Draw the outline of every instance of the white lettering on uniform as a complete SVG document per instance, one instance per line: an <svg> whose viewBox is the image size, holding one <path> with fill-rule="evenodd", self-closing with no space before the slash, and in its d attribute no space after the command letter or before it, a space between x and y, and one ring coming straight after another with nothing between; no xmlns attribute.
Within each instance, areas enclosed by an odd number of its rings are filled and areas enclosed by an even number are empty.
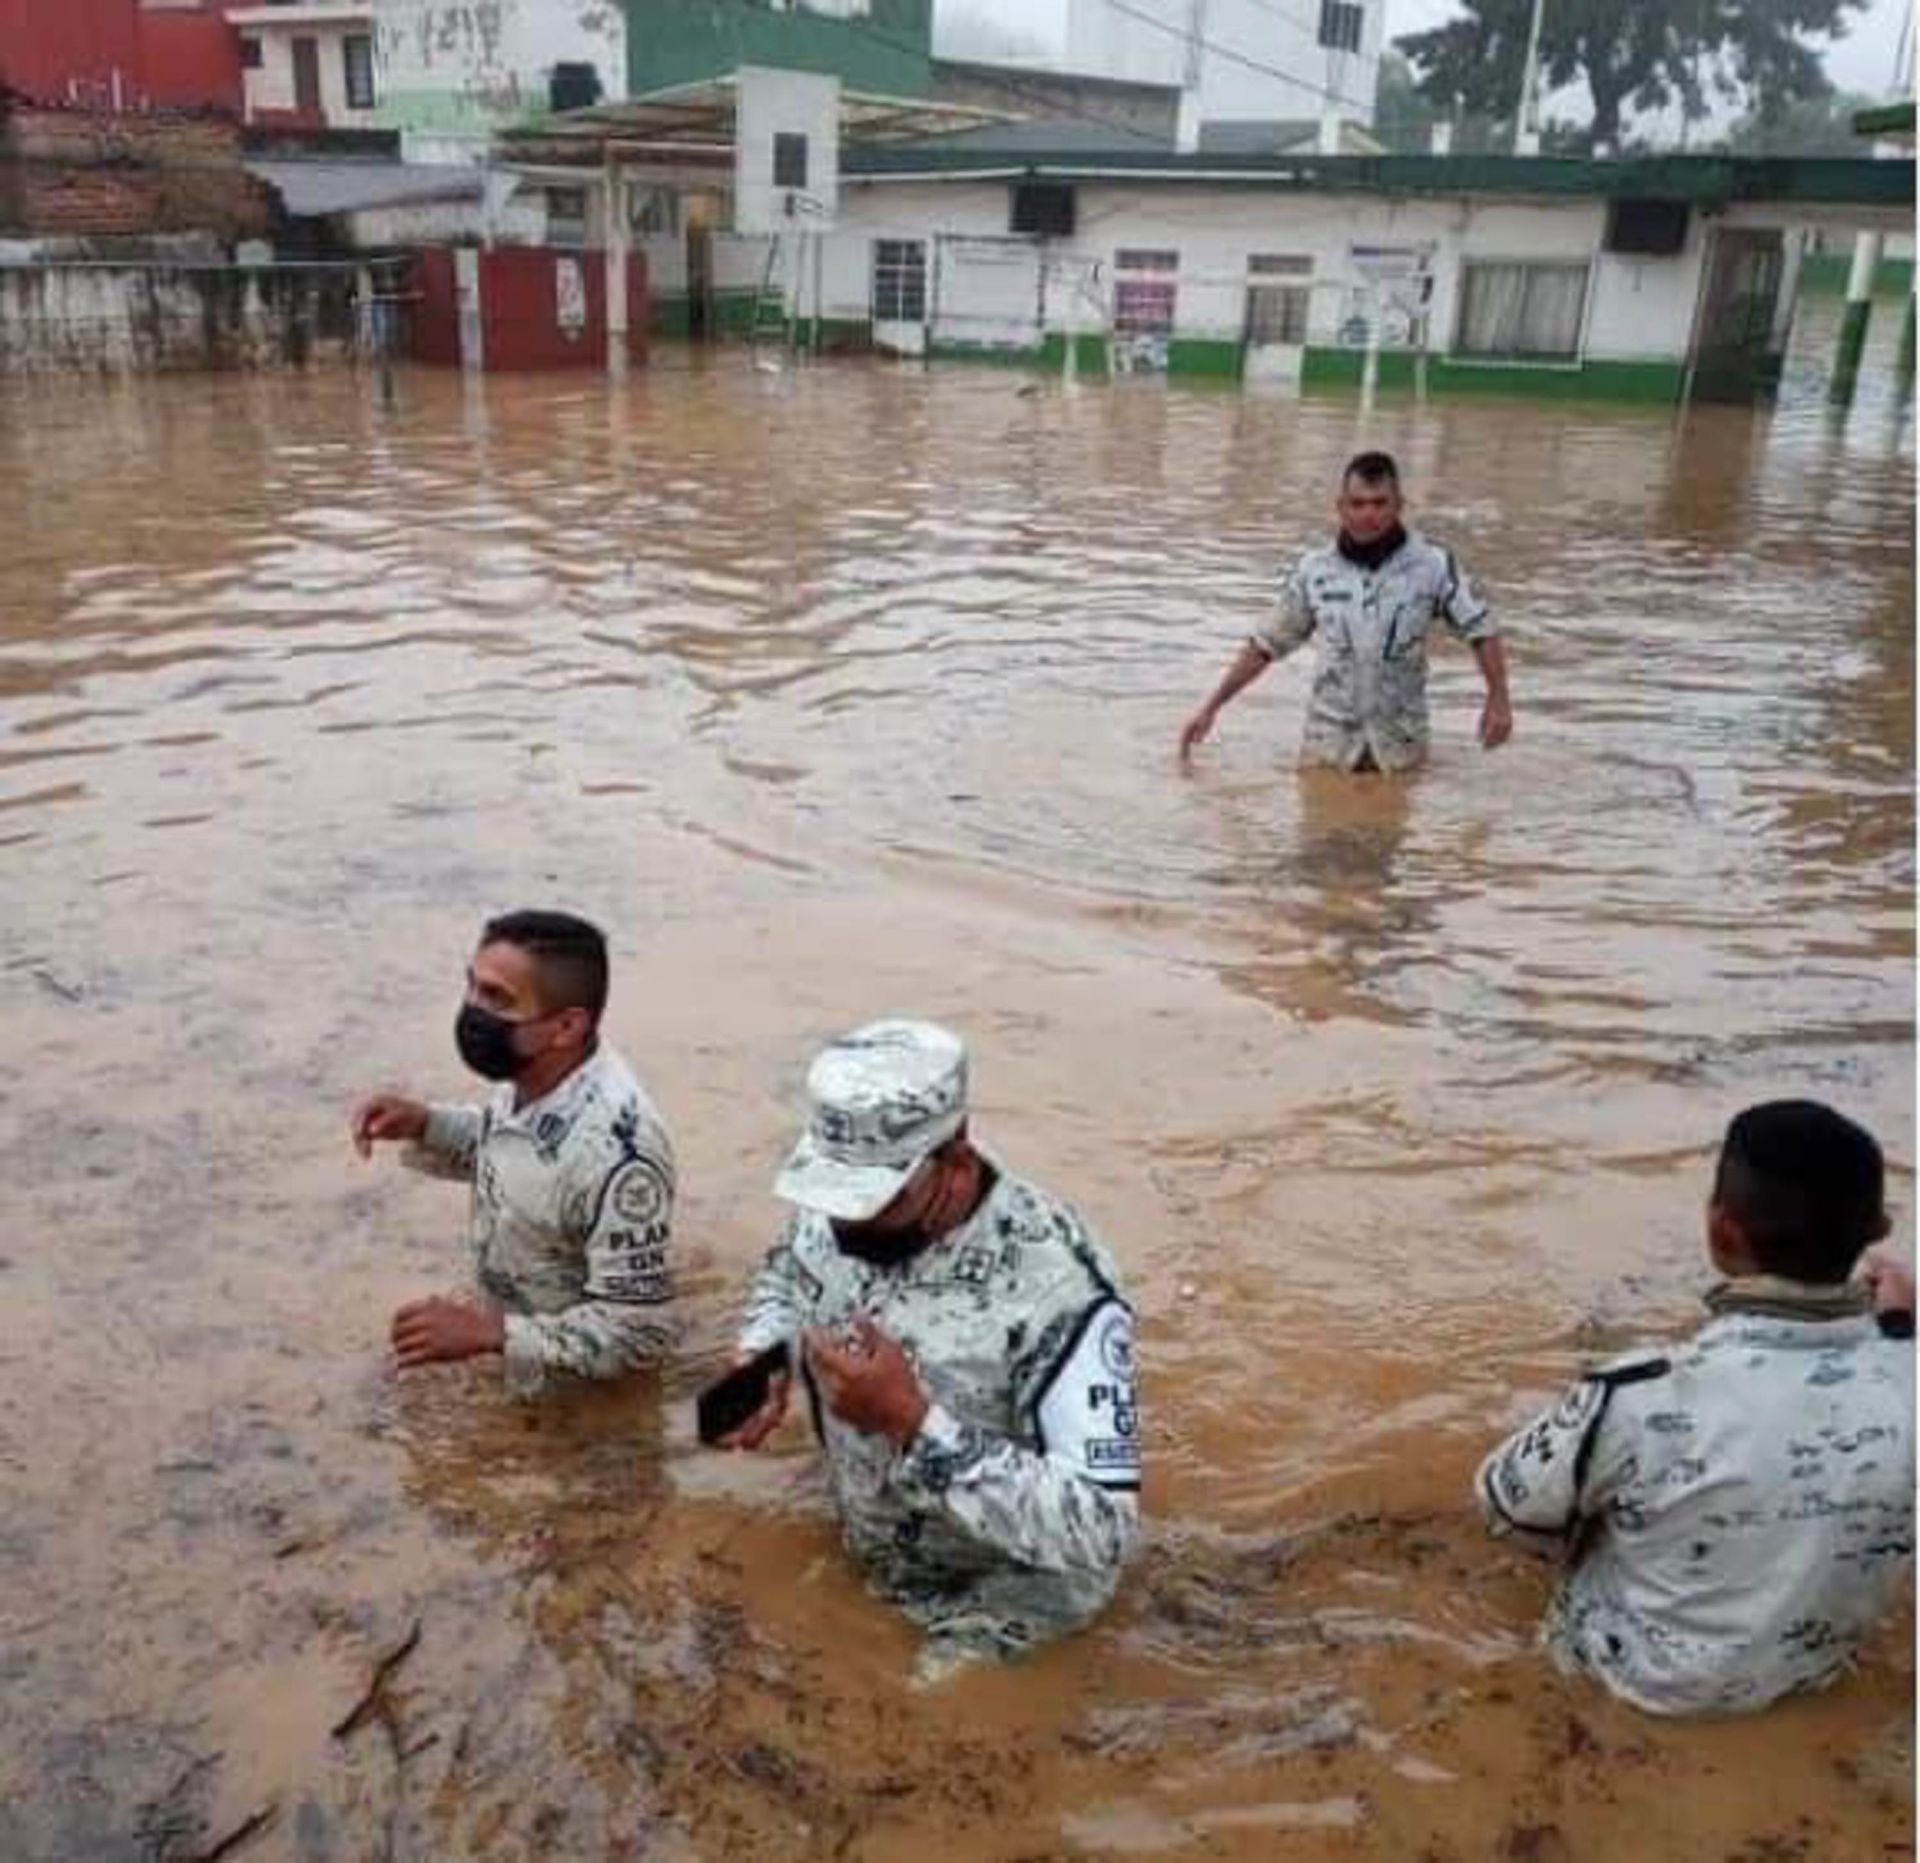
<svg viewBox="0 0 1920 1863"><path fill-rule="evenodd" d="M1140 1467L1139 1423L1134 1381L1133 1318L1119 1301L1108 1301L1100 1307L1055 1375L1038 1406L1037 1423L1046 1452L1076 1465L1090 1478L1107 1486L1136 1486Z"/></svg>

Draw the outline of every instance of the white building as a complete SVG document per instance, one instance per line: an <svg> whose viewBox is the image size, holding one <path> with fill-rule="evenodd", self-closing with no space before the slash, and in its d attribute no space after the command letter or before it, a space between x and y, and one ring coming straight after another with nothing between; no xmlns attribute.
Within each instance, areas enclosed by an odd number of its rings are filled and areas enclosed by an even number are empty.
<svg viewBox="0 0 1920 1863"><path fill-rule="evenodd" d="M248 123L337 128L371 127L376 122L377 95L373 30L374 8L369 0L301 0L294 4L277 3L228 8L225 18L239 33L245 119Z"/></svg>
<svg viewBox="0 0 1920 1863"><path fill-rule="evenodd" d="M1234 126L1243 140L1261 125L1323 120L1369 126L1373 120L1386 0L1147 0L1068 0L1062 69L1103 77L1182 86L1184 92L1182 147L1200 147L1202 125Z"/></svg>
<svg viewBox="0 0 1920 1863"><path fill-rule="evenodd" d="M625 96L627 72L626 8L615 0L485 0L484 4L449 0L372 0L381 123L402 130L404 153L409 161L478 160L493 129L533 119L551 109Z"/></svg>
<svg viewBox="0 0 1920 1863"><path fill-rule="evenodd" d="M890 149L853 153L842 179L836 222L803 264L776 251L770 268L805 339L913 353L983 352L1093 371L1178 372L1340 387L1374 374L1381 385L1673 401L1685 395L1751 400L1776 384L1792 312L1798 262L1814 227L1910 223L1913 171L1875 163L1730 164L1706 158L1620 163L1412 158L1225 161L1200 155L1039 161L1012 171L985 158ZM655 301L667 307L687 286L676 241L645 243ZM764 242L721 241L727 271L737 277L768 269Z"/></svg>

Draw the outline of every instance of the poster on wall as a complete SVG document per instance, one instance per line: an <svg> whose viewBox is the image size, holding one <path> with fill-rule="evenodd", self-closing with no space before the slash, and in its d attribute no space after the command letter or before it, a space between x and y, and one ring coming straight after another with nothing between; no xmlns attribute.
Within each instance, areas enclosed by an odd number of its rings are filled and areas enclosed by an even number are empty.
<svg viewBox="0 0 1920 1863"><path fill-rule="evenodd" d="M555 262L556 316L559 329L570 340L578 341L584 333L587 321L587 308L585 282L580 260L561 255Z"/></svg>
<svg viewBox="0 0 1920 1863"><path fill-rule="evenodd" d="M1351 244L1348 249L1346 283L1339 332L1342 345L1365 349L1377 318L1379 348L1409 348L1421 340L1432 295L1434 242L1403 245Z"/></svg>

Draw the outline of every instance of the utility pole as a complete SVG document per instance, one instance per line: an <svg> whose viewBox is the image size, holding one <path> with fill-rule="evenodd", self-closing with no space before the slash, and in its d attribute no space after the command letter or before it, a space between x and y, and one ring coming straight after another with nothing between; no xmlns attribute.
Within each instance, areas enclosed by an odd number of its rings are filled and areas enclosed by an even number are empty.
<svg viewBox="0 0 1920 1863"><path fill-rule="evenodd" d="M1176 131L1176 148L1181 152L1194 152L1199 144L1205 70L1205 44L1206 0L1188 0L1186 39Z"/></svg>
<svg viewBox="0 0 1920 1863"><path fill-rule="evenodd" d="M1540 137L1538 103L1538 54L1545 0L1532 0L1529 33L1517 104L1513 148L1516 156L1538 155L1540 148Z"/></svg>

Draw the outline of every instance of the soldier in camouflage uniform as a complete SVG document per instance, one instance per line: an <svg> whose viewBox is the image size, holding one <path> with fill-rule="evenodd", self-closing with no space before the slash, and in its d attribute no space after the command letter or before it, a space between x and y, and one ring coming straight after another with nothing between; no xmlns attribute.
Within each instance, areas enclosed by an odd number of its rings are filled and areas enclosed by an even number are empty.
<svg viewBox="0 0 1920 1863"><path fill-rule="evenodd" d="M1011 1656L1086 1622L1110 1601L1136 1534L1140 1458L1131 1315L1110 1259L1076 1214L1035 1186L1003 1172L970 1143L966 1126L967 1057L959 1039L930 1023L888 1020L854 1031L820 1053L809 1072L810 1124L776 1183L795 1212L752 1289L738 1342L743 1359L781 1339L793 1344L847 1544L875 1588L925 1628L924 1678L982 1655ZM756 1447L785 1414L785 1380L730 1445Z"/></svg>
<svg viewBox="0 0 1920 1863"><path fill-rule="evenodd" d="M1498 1447L1479 1469L1477 1492L1492 1532L1569 1562L1544 1633L1555 1654L1646 1711L1668 1715L1742 1713L1836 1679L1909 1581L1914 1509L1914 1365L1911 1345L1884 1335L1872 1307L1911 1309L1912 1281L1896 1263L1869 1257L1865 1286L1847 1280L1863 1248L1884 1233L1881 1152L1869 1135L1823 1106L1782 1101L1748 1110L1729 1129L1709 1214L1709 1252L1728 1279L1707 1296L1713 1319L1679 1349L1631 1353L1577 1383L1556 1405Z"/></svg>
<svg viewBox="0 0 1920 1863"><path fill-rule="evenodd" d="M1418 766L1426 754L1428 731L1426 692L1428 638L1435 619L1472 648L1487 688L1478 733L1487 750L1506 742L1512 728L1504 649L1486 606L1474 593L1451 552L1403 528L1397 466L1385 453L1362 453L1348 465L1336 505L1341 527L1332 544L1309 552L1286 579L1277 612L1245 642L1213 694L1181 730L1180 751L1183 763L1210 733L1222 707L1275 663L1313 638L1318 651L1303 740L1303 761L1345 771L1406 772Z"/></svg>
<svg viewBox="0 0 1920 1863"><path fill-rule="evenodd" d="M355 1109L352 1135L363 1158L376 1140L406 1142L405 1162L417 1170L472 1182L471 1241L484 1302L426 1299L401 1308L391 1336L401 1369L499 1352L510 1388L524 1396L538 1391L554 1373L609 1379L664 1357L674 1342L669 1244L674 1188L673 1154L659 1114L622 1059L599 1042L598 1027L607 996L607 953L598 929L565 913L520 912L489 922L468 969L468 995L455 1025L456 1046L473 1071L500 1083L484 1106L435 1105L379 1094Z"/></svg>

